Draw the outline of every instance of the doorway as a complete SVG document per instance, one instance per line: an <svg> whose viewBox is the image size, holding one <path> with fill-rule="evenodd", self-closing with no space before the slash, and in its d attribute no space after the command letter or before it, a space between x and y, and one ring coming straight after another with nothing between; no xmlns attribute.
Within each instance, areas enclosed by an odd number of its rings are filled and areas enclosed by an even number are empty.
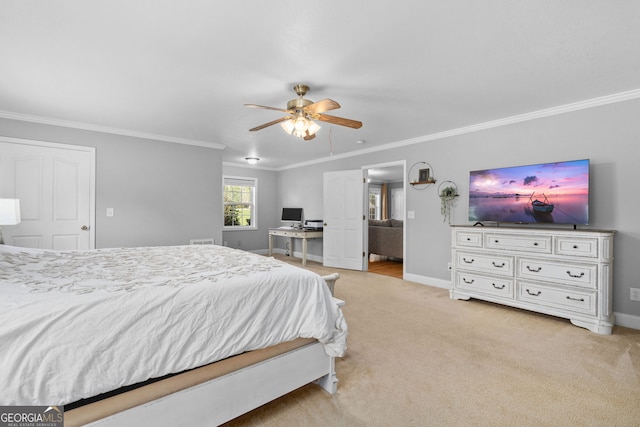
<svg viewBox="0 0 640 427"><path fill-rule="evenodd" d="M404 178L406 166L406 161L400 161L373 165L363 167L367 181L365 188L366 201L368 201L367 220L365 227L366 270L371 272L400 278L404 277L405 223L406 211Z"/></svg>

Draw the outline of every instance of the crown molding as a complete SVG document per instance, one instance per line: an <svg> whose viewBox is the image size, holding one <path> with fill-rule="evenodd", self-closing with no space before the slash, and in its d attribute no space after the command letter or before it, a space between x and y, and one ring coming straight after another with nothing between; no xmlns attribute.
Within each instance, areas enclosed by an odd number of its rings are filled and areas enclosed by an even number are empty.
<svg viewBox="0 0 640 427"><path fill-rule="evenodd" d="M389 143L378 146L289 165L278 168L270 168L256 167L260 169L275 171L282 171L367 154L450 137L518 123L577 111L636 99L640 98L640 89L626 91L590 99L513 116L463 127L410 139ZM0 118L24 121L99 132L181 144L198 146L222 150L226 148L224 144L160 135L128 130L81 123L5 111L0 110ZM225 163L229 166L240 167L247 167L247 165Z"/></svg>
<svg viewBox="0 0 640 427"><path fill-rule="evenodd" d="M632 90L572 103L499 119L419 137L385 144L369 148L312 160L305 162L285 166L278 169L280 171L298 168L345 158L353 157L365 154L397 148L424 142L437 140L459 135L485 130L538 119L606 105L632 100L640 98L640 89Z"/></svg>
<svg viewBox="0 0 640 427"><path fill-rule="evenodd" d="M244 163L222 162L222 165L228 167L233 167L249 169L256 169L270 171L278 171L278 169L277 168L265 167L256 165L258 164L252 165L245 163Z"/></svg>
<svg viewBox="0 0 640 427"><path fill-rule="evenodd" d="M222 144L196 140L167 136L116 128L102 126L84 123L75 122L52 118L23 114L0 110L0 118L16 120L49 125L71 128L91 131L112 134L166 142L197 146L222 150L227 147Z"/></svg>

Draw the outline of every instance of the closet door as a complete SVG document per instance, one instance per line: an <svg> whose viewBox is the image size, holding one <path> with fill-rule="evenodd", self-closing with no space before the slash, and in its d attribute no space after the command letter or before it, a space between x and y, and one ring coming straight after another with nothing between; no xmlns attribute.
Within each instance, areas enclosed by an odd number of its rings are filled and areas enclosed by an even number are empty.
<svg viewBox="0 0 640 427"><path fill-rule="evenodd" d="M3 226L4 243L16 246L58 250L77 249L86 249L95 247L94 223L95 219L95 148L41 142L2 137L0 141L0 198L16 198L20 200L21 216L22 223L14 226Z"/></svg>

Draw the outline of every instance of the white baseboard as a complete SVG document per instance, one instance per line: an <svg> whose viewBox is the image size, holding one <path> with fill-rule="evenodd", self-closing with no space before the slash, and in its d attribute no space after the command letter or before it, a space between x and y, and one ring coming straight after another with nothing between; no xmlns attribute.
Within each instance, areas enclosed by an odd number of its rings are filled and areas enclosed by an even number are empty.
<svg viewBox="0 0 640 427"><path fill-rule="evenodd" d="M446 280L434 278L414 274L406 273L405 271L403 278L405 280L425 285L446 289L449 289L451 286L451 280Z"/></svg>
<svg viewBox="0 0 640 427"><path fill-rule="evenodd" d="M640 316L631 315L622 313L614 313L615 317L615 325L626 327L634 329L640 330Z"/></svg>
<svg viewBox="0 0 640 427"><path fill-rule="evenodd" d="M324 258L321 256L311 254L307 254L307 260L322 263ZM286 255L287 251L285 249L277 248L273 248L273 253L281 254L282 255ZM264 249L260 250L254 250L250 252L261 254L264 255L268 255L268 249ZM293 257L302 259L302 252L298 252L294 251Z"/></svg>
<svg viewBox="0 0 640 427"><path fill-rule="evenodd" d="M323 263L323 257L321 256L310 254L308 252L307 256L307 260L313 261L316 262ZM302 259L302 252L298 252L294 251L293 254L294 257ZM285 254L285 251L281 252Z"/></svg>

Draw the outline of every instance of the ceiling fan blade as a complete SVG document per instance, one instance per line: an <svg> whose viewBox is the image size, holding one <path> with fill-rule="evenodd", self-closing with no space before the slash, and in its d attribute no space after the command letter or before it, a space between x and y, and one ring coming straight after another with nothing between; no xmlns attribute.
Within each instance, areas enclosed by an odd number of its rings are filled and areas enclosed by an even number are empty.
<svg viewBox="0 0 640 427"><path fill-rule="evenodd" d="M272 110L284 112L289 113L291 113L291 111L289 110L273 107L257 105L258 104L244 104L244 106L251 108L258 108Z"/></svg>
<svg viewBox="0 0 640 427"><path fill-rule="evenodd" d="M322 114L318 114L317 117L315 115L314 118L315 119L333 124L349 127L354 129L358 129L362 127L362 122L354 120L333 116Z"/></svg>
<svg viewBox="0 0 640 427"><path fill-rule="evenodd" d="M321 113L332 110L340 108L340 104L334 100L328 99L323 99L323 100L316 102L304 107L304 110L310 113Z"/></svg>
<svg viewBox="0 0 640 427"><path fill-rule="evenodd" d="M250 129L249 131L257 131L273 125L277 124L286 120L288 120L292 118L290 116L286 116L275 120Z"/></svg>

